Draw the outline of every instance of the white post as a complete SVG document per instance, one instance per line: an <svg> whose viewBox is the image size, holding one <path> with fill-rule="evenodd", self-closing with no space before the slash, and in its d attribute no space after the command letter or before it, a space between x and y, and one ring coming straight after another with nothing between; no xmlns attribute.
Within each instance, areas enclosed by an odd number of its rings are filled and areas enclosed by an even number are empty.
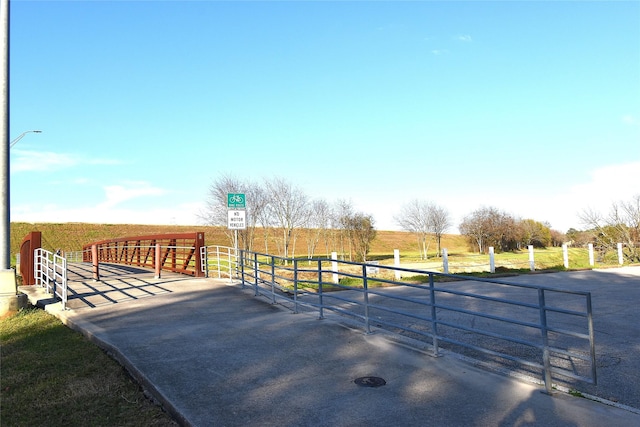
<svg viewBox="0 0 640 427"><path fill-rule="evenodd" d="M569 268L568 249L568 246L565 242L562 246L563 254L564 267L567 269Z"/></svg>
<svg viewBox="0 0 640 427"><path fill-rule="evenodd" d="M494 247L489 247L490 267L490 273L495 273L495 258Z"/></svg>
<svg viewBox="0 0 640 427"><path fill-rule="evenodd" d="M594 267L594 251L593 244L591 243L588 244L589 258L589 262L590 266Z"/></svg>
<svg viewBox="0 0 640 427"><path fill-rule="evenodd" d="M399 251L398 249L394 249L394 266L396 267L400 267L400 260ZM395 280L400 280L401 276L401 272L399 270L395 270Z"/></svg>
<svg viewBox="0 0 640 427"><path fill-rule="evenodd" d="M618 255L618 261L620 265L623 265L624 261L622 247L623 249L622 243L618 243L617 245Z"/></svg>
<svg viewBox="0 0 640 427"><path fill-rule="evenodd" d="M448 252L446 248L444 248L442 249L443 261L443 270L445 274L449 274L448 256Z"/></svg>
<svg viewBox="0 0 640 427"><path fill-rule="evenodd" d="M530 269L531 271L535 271L534 257L533 246L534 245L530 245L528 246L529 254L529 259Z"/></svg>
<svg viewBox="0 0 640 427"><path fill-rule="evenodd" d="M337 272L338 272L338 264L336 260L337 260L337 252L332 252L331 255L332 262L332 266L333 276L332 274L333 283L339 283L339 280Z"/></svg>

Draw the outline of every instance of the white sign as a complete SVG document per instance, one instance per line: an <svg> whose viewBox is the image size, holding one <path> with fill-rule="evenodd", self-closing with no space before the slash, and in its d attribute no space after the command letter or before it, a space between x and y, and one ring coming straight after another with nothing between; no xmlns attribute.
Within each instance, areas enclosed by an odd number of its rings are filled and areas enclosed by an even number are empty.
<svg viewBox="0 0 640 427"><path fill-rule="evenodd" d="M228 210L228 228L237 230L240 229L246 229L246 216L244 210Z"/></svg>
<svg viewBox="0 0 640 427"><path fill-rule="evenodd" d="M366 264L366 273L369 274L379 274L379 267L376 266L379 265L379 261L371 261Z"/></svg>

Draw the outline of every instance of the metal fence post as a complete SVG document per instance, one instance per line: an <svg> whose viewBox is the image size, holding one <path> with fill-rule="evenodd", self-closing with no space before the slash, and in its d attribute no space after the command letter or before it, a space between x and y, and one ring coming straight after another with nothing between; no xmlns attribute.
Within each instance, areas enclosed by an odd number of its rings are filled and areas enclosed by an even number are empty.
<svg viewBox="0 0 640 427"><path fill-rule="evenodd" d="M588 325L589 338L590 344L591 372L593 380L593 384L597 385L596 363L595 337L593 323L592 308L591 293L588 293L586 300L587 311Z"/></svg>
<svg viewBox="0 0 640 427"><path fill-rule="evenodd" d="M272 299L272 303L275 304L276 303L275 286L275 257L271 256L271 264L270 262L271 270L271 279L270 281L271 285Z"/></svg>
<svg viewBox="0 0 640 427"><path fill-rule="evenodd" d="M41 283L40 275L41 263L40 254L41 250L42 249L38 248L34 250L33 275L34 281L34 285L42 284Z"/></svg>
<svg viewBox="0 0 640 427"><path fill-rule="evenodd" d="M543 348L543 357L544 377L545 389L547 394L552 394L552 385L551 368L549 347L548 340L548 335L545 300L544 289L538 289L541 333Z"/></svg>
<svg viewBox="0 0 640 427"><path fill-rule="evenodd" d="M439 351L438 336L438 324L436 306L435 298L434 279L434 274L429 272L429 285L430 297L431 313L432 335L433 352L433 356L439 357L440 355Z"/></svg>
<svg viewBox="0 0 640 427"><path fill-rule="evenodd" d="M237 258L236 263L236 273L237 271L238 263L240 264L241 278L241 288L245 288L245 282L244 261L244 250L240 250L239 253L239 258ZM235 253L238 254L238 252Z"/></svg>
<svg viewBox="0 0 640 427"><path fill-rule="evenodd" d="M66 306L68 298L68 286L67 265L67 261L65 257L60 257L61 264L62 270L61 268L62 291L61 300L62 298L62 309L66 311Z"/></svg>
<svg viewBox="0 0 640 427"><path fill-rule="evenodd" d="M206 246L202 247L203 251L203 252L201 256L202 257L202 261L204 264L203 269L205 273L205 277L207 278L211 277L209 275L209 258L208 254L209 248Z"/></svg>
<svg viewBox="0 0 640 427"><path fill-rule="evenodd" d="M319 258L318 261L318 291L319 313L319 319L323 319L324 318L323 313L323 292L322 271L322 262Z"/></svg>
<svg viewBox="0 0 640 427"><path fill-rule="evenodd" d="M298 260L294 258L293 262L294 268L294 279L293 277L294 283L294 314L298 314L298 303L297 299L298 295Z"/></svg>
<svg viewBox="0 0 640 427"><path fill-rule="evenodd" d="M258 264L257 253L254 253L253 259L254 279L254 296L258 296L259 295L258 286L258 275L259 271L258 268Z"/></svg>
<svg viewBox="0 0 640 427"><path fill-rule="evenodd" d="M489 247L490 266L490 273L495 273L495 256L494 247Z"/></svg>
<svg viewBox="0 0 640 427"><path fill-rule="evenodd" d="M368 289L368 281L366 271L366 265L362 265L363 290L364 294L364 308L365 326L365 330L367 334L371 333L369 317L369 312Z"/></svg>

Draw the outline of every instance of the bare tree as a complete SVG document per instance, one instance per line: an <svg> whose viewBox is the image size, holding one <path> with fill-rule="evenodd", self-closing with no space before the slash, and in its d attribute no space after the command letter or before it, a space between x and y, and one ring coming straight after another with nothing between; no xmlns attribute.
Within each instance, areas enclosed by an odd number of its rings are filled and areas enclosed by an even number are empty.
<svg viewBox="0 0 640 427"><path fill-rule="evenodd" d="M407 204L403 205L399 215L394 218L400 227L406 231L416 234L418 241L421 259L428 259L427 253L430 241L429 211L431 205L427 202L417 200L413 200Z"/></svg>
<svg viewBox="0 0 640 427"><path fill-rule="evenodd" d="M310 205L307 226L307 252L309 260L313 258L316 248L322 236L325 236L325 246L327 246L327 231L330 225L330 220L331 210L329 205L325 200L321 199L312 201Z"/></svg>
<svg viewBox="0 0 640 427"><path fill-rule="evenodd" d="M630 262L640 262L640 194L633 196L629 202L622 201L612 204L608 215L606 216L599 212L592 210L584 210L579 216L583 224L590 228L593 240L596 246L601 253L611 250L615 250L618 243L622 243L624 257Z"/></svg>
<svg viewBox="0 0 640 427"><path fill-rule="evenodd" d="M265 208L266 204L264 189L257 185L240 179L231 175L224 174L214 181L209 188L209 196L207 199L205 211L200 214L200 217L206 224L225 227L225 233L229 239L232 246L235 246L235 233L226 228L228 219L227 197L228 193L244 193L246 197L246 229L242 230L238 230L238 247L247 250L252 250L254 241L257 223Z"/></svg>
<svg viewBox="0 0 640 427"><path fill-rule="evenodd" d="M352 205L349 201L341 199L335 203L332 220L332 227L334 231L334 240L335 238L334 247L341 253L343 261L346 258L347 250L344 246L348 246L348 260L353 261L352 252L352 243L349 237L348 226L348 219L354 215Z"/></svg>
<svg viewBox="0 0 640 427"><path fill-rule="evenodd" d="M552 246L556 247L561 246L565 243L568 237L566 234L554 229L550 229L551 241Z"/></svg>
<svg viewBox="0 0 640 427"><path fill-rule="evenodd" d="M297 229L304 226L307 222L309 213L308 206L308 197L299 189L294 187L293 185L281 178L274 178L266 181L265 185L269 202L267 206L276 225L281 228L282 236L281 244L282 256L286 258L295 256L295 241Z"/></svg>
<svg viewBox="0 0 640 427"><path fill-rule="evenodd" d="M429 246L432 236L436 240L438 247L437 253L439 257L441 250L441 239L443 235L451 226L450 216L447 210L430 202L424 201L414 200L409 203L402 206L400 214L395 219L398 224L405 230L417 234L421 257L423 259L427 259Z"/></svg>
<svg viewBox="0 0 640 427"><path fill-rule="evenodd" d="M439 257L441 254L441 243L442 237L446 231L450 228L452 224L450 215L448 211L444 208L439 206L433 205L431 210L430 217L430 228L436 239L437 245L437 253Z"/></svg>

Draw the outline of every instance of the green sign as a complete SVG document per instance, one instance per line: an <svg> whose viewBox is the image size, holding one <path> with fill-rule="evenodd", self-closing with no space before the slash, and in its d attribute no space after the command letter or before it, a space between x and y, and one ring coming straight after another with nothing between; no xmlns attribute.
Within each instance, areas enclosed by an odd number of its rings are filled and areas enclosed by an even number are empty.
<svg viewBox="0 0 640 427"><path fill-rule="evenodd" d="M234 208L232 209L242 208L246 208L245 202L246 202L245 198L245 194L241 193L228 193L227 202L228 209L229 208Z"/></svg>

